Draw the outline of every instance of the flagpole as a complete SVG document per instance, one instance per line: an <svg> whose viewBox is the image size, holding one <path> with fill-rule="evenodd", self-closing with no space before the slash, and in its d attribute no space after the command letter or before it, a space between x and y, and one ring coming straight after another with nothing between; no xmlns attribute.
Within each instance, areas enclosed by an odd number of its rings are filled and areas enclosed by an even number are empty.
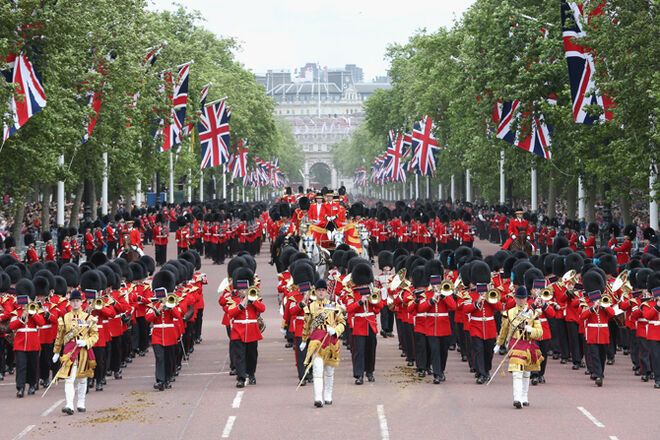
<svg viewBox="0 0 660 440"><path fill-rule="evenodd" d="M537 171L534 163L531 168L531 209L534 213L538 210L537 187Z"/></svg>
<svg viewBox="0 0 660 440"><path fill-rule="evenodd" d="M415 198L418 199L419 199L419 176L416 172L415 177Z"/></svg>
<svg viewBox="0 0 660 440"><path fill-rule="evenodd" d="M189 169L188 188L188 195L187 200L188 198L188 203L191 203L192 201L192 171L193 170Z"/></svg>
<svg viewBox="0 0 660 440"><path fill-rule="evenodd" d="M466 171L466 202L472 203L472 197L471 176L470 171L468 168Z"/></svg>
<svg viewBox="0 0 660 440"><path fill-rule="evenodd" d="M104 216L108 214L108 153L104 151L102 156L103 160L103 172L102 183L101 206L101 212Z"/></svg>
<svg viewBox="0 0 660 440"><path fill-rule="evenodd" d="M141 186L141 179L138 178L136 183L135 196L135 201L136 207L140 207L142 202L141 197L141 191L142 193Z"/></svg>
<svg viewBox="0 0 660 440"><path fill-rule="evenodd" d="M581 175L578 175L578 220L580 221L585 218L585 196L584 183Z"/></svg>
<svg viewBox="0 0 660 440"><path fill-rule="evenodd" d="M426 198L429 199L430 199L430 181L431 177L429 176L427 176L426 181Z"/></svg>
<svg viewBox="0 0 660 440"><path fill-rule="evenodd" d="M500 153L499 170L499 174L500 182L499 180L500 188L500 193L499 197L500 205L505 205L505 200L506 195L505 191L505 176L504 169L505 153L502 149Z"/></svg>
<svg viewBox="0 0 660 440"><path fill-rule="evenodd" d="M451 177L450 186L450 195L452 203L452 204L455 203L455 177L452 173Z"/></svg>
<svg viewBox="0 0 660 440"><path fill-rule="evenodd" d="M223 184L223 192L222 190L223 200L227 201L226 200L227 198L226 187L226 165L224 164L222 164L222 168Z"/></svg>
<svg viewBox="0 0 660 440"><path fill-rule="evenodd" d="M655 198L656 196L656 192L654 188L657 176L657 171L655 163L652 163L650 168L649 179L649 194L650 198L649 207L649 226L657 231L659 226L658 221L658 204Z"/></svg>
<svg viewBox="0 0 660 440"><path fill-rule="evenodd" d="M204 174L203 170L204 169L200 170L200 185L199 192L200 202L203 202L204 200Z"/></svg>
<svg viewBox="0 0 660 440"><path fill-rule="evenodd" d="M174 174L173 157L173 153L172 148L170 148L169 155L169 203L174 203Z"/></svg>
<svg viewBox="0 0 660 440"><path fill-rule="evenodd" d="M57 222L58 226L64 226L65 216L65 190L64 181L58 181L57 188ZM58 157L58 165L63 168L64 165L64 156L63 154Z"/></svg>
<svg viewBox="0 0 660 440"><path fill-rule="evenodd" d="M444 184L440 183L438 185L438 200L442 200L443 194L443 185Z"/></svg>

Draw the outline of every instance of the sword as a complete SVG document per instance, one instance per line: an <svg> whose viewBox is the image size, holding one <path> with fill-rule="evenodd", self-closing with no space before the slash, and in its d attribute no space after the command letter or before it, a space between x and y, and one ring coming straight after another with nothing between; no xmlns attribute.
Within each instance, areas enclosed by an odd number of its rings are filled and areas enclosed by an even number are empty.
<svg viewBox="0 0 660 440"><path fill-rule="evenodd" d="M513 344L511 348L504 357L489 380L486 385L489 385L493 380L502 366L505 361L506 361L513 351L517 344L522 338L521 339L517 339L515 343Z"/></svg>
<svg viewBox="0 0 660 440"><path fill-rule="evenodd" d="M310 362L305 371L303 375L303 377L296 388L296 392L300 387L301 385L306 379L306 377L309 371L313 364L313 358L323 346L323 345L327 338L329 334L329 333L326 332L326 334L322 340L321 343L310 357Z"/></svg>

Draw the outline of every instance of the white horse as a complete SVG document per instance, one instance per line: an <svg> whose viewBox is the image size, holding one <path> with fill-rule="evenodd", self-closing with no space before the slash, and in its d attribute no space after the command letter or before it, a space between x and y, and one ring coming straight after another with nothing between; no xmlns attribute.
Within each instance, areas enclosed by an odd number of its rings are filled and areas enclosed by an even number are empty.
<svg viewBox="0 0 660 440"><path fill-rule="evenodd" d="M304 252L310 259L315 266L318 273L321 278L325 278L326 274L327 266L326 262L330 259L330 253L325 249L319 246L316 242L313 237L309 235L306 235L301 237L299 244L299 251Z"/></svg>

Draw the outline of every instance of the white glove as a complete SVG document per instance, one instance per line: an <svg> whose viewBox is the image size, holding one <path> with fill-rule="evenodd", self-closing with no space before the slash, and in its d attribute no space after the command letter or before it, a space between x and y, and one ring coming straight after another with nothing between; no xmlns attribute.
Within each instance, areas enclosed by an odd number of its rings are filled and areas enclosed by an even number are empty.
<svg viewBox="0 0 660 440"><path fill-rule="evenodd" d="M518 237L516 235L512 235L512 239L516 240L515 239Z"/></svg>
<svg viewBox="0 0 660 440"><path fill-rule="evenodd" d="M57 363L59 359L60 356L59 353L57 353L53 355L52 359L52 363Z"/></svg>
<svg viewBox="0 0 660 440"><path fill-rule="evenodd" d="M336 331L334 327L332 327L328 326L326 329L328 334L331 336L335 335L336 333Z"/></svg>
<svg viewBox="0 0 660 440"><path fill-rule="evenodd" d="M494 354L497 354L498 353L500 349L500 345L495 345L493 351Z"/></svg>
<svg viewBox="0 0 660 440"><path fill-rule="evenodd" d="M532 333L533 329L533 327L529 325L526 325L525 327L525 331L528 333Z"/></svg>
<svg viewBox="0 0 660 440"><path fill-rule="evenodd" d="M78 340L77 341L77 346L80 347L85 347L87 344L85 340L80 339Z"/></svg>
<svg viewBox="0 0 660 440"><path fill-rule="evenodd" d="M307 343L305 342L301 342L299 346L300 351L304 351L307 346Z"/></svg>
<svg viewBox="0 0 660 440"><path fill-rule="evenodd" d="M283 336L285 336L287 332L287 330L283 328L281 328L280 331Z"/></svg>

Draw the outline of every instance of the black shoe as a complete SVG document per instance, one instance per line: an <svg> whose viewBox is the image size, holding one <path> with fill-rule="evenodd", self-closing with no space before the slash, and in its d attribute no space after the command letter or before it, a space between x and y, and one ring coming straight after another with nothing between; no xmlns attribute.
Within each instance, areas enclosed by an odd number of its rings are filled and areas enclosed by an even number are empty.
<svg viewBox="0 0 660 440"><path fill-rule="evenodd" d="M656 389L660 389L660 382L655 382L654 387Z"/></svg>
<svg viewBox="0 0 660 440"><path fill-rule="evenodd" d="M593 382L594 381L598 378L593 374L590 374L590 378Z"/></svg>
<svg viewBox="0 0 660 440"><path fill-rule="evenodd" d="M572 369L573 370L578 370L580 369L580 365L578 364L573 364Z"/></svg>
<svg viewBox="0 0 660 440"><path fill-rule="evenodd" d="M0 381L4 381L4 373L0 373Z"/></svg>
<svg viewBox="0 0 660 440"><path fill-rule="evenodd" d="M130 356L132 357L127 358L126 363L129 364L133 362L133 357L134 359L135 355ZM127 367L125 366L125 365L121 367L123 368Z"/></svg>
<svg viewBox="0 0 660 440"><path fill-rule="evenodd" d="M381 329L380 334L383 338L387 338L387 334L382 330Z"/></svg>
<svg viewBox="0 0 660 440"><path fill-rule="evenodd" d="M567 364L568 361L565 359L561 359L560 364Z"/></svg>
<svg viewBox="0 0 660 440"><path fill-rule="evenodd" d="M457 345L453 344L451 345L450 345L448 349L450 350L448 351L454 351L456 350L456 346Z"/></svg>
<svg viewBox="0 0 660 440"><path fill-rule="evenodd" d="M529 406L529 402L524 402L521 404L525 407L528 407Z"/></svg>
<svg viewBox="0 0 660 440"><path fill-rule="evenodd" d="M407 364L408 367L414 366L414 362L412 361L408 361Z"/></svg>
<svg viewBox="0 0 660 440"><path fill-rule="evenodd" d="M299 380L298 382L300 387L301 386L306 386L307 382L307 379L303 380Z"/></svg>
<svg viewBox="0 0 660 440"><path fill-rule="evenodd" d="M15 371L14 367L10 367L7 371L7 372L9 375L13 375Z"/></svg>
<svg viewBox="0 0 660 440"><path fill-rule="evenodd" d="M485 377L481 376L480 376L476 379L476 383L479 384L484 384L486 382Z"/></svg>
<svg viewBox="0 0 660 440"><path fill-rule="evenodd" d="M169 381L165 381L164 385L165 389L171 389L172 387L171 382Z"/></svg>
<svg viewBox="0 0 660 440"><path fill-rule="evenodd" d="M121 371L119 372L114 373L114 379L119 380L120 380L122 379L122 375Z"/></svg>
<svg viewBox="0 0 660 440"><path fill-rule="evenodd" d="M323 407L323 402L321 401L315 401L314 404L315 407L319 408Z"/></svg>
<svg viewBox="0 0 660 440"><path fill-rule="evenodd" d="M159 391L163 391L165 390L165 386L163 382L158 382L154 384L154 389L158 390Z"/></svg>
<svg viewBox="0 0 660 440"><path fill-rule="evenodd" d="M99 383L97 383L95 387L95 391L103 391L103 386Z"/></svg>
<svg viewBox="0 0 660 440"><path fill-rule="evenodd" d="M324 405L332 405L332 401L324 401Z"/></svg>
<svg viewBox="0 0 660 440"><path fill-rule="evenodd" d="M29 385L28 391L28 395L34 395L36 390L35 391L35 387L31 385L30 387Z"/></svg>
<svg viewBox="0 0 660 440"><path fill-rule="evenodd" d="M467 362L468 361L467 356L462 355L461 357L461 361L463 362Z"/></svg>
<svg viewBox="0 0 660 440"><path fill-rule="evenodd" d="M138 355L141 357L144 357L146 354L146 350L144 351L140 351Z"/></svg>
<svg viewBox="0 0 660 440"><path fill-rule="evenodd" d="M433 380L433 384L440 384L441 382L441 380L439 376L434 376Z"/></svg>
<svg viewBox="0 0 660 440"><path fill-rule="evenodd" d="M367 377L368 382L375 382L375 379L373 373L369 374L368 372Z"/></svg>
<svg viewBox="0 0 660 440"><path fill-rule="evenodd" d="M236 388L244 388L245 386L245 381L243 378L242 380L238 380L236 384Z"/></svg>
<svg viewBox="0 0 660 440"><path fill-rule="evenodd" d="M387 336L390 337L394 337L394 336L393 332L387 332Z"/></svg>
<svg viewBox="0 0 660 440"><path fill-rule="evenodd" d="M539 383L541 384L545 384L546 382L546 381L544 377L545 376L539 376Z"/></svg>
<svg viewBox="0 0 660 440"><path fill-rule="evenodd" d="M513 404L513 406L517 409L522 409L522 403L518 401L514 401Z"/></svg>
<svg viewBox="0 0 660 440"><path fill-rule="evenodd" d="M595 382L598 387L602 387L603 383L603 379L599 377L600 378L596 378Z"/></svg>
<svg viewBox="0 0 660 440"><path fill-rule="evenodd" d="M642 374L640 370L638 369L634 371L634 375L637 376L641 376Z"/></svg>
<svg viewBox="0 0 660 440"><path fill-rule="evenodd" d="M400 355L400 357L405 358L406 357L406 353L404 352L403 351Z"/></svg>
<svg viewBox="0 0 660 440"><path fill-rule="evenodd" d="M426 376L426 372L424 371L418 371L418 377L420 378L424 378Z"/></svg>
<svg viewBox="0 0 660 440"><path fill-rule="evenodd" d="M256 378L254 376L250 376L248 379L248 384L251 385L256 385Z"/></svg>
<svg viewBox="0 0 660 440"><path fill-rule="evenodd" d="M24 388L22 388L18 390L17 391L16 397L19 398L23 398L24 396Z"/></svg>
<svg viewBox="0 0 660 440"><path fill-rule="evenodd" d="M230 377L231 376L235 376L237 373L235 368L231 368L229 372Z"/></svg>
<svg viewBox="0 0 660 440"><path fill-rule="evenodd" d="M629 354L629 350L628 349L624 349L623 351L623 355L626 356L630 355Z"/></svg>
<svg viewBox="0 0 660 440"><path fill-rule="evenodd" d="M507 351L505 347L501 347L499 350L499 354L501 355L505 355L507 352Z"/></svg>
<svg viewBox="0 0 660 440"><path fill-rule="evenodd" d="M107 385L107 381L104 377L101 382L101 383L103 386Z"/></svg>
<svg viewBox="0 0 660 440"><path fill-rule="evenodd" d="M586 369L588 370L585 370L584 374L587 375L591 375L591 374L590 370Z"/></svg>
<svg viewBox="0 0 660 440"><path fill-rule="evenodd" d="M81 413L87 412L86 411L86 409L84 408L79 408L81 407L77 408L77 411Z"/></svg>
<svg viewBox="0 0 660 440"><path fill-rule="evenodd" d="M559 354L553 354L552 357L553 360L558 360L560 356Z"/></svg>
<svg viewBox="0 0 660 440"><path fill-rule="evenodd" d="M110 370L109 369L106 373L106 377L109 377L113 375L113 372Z"/></svg>
<svg viewBox="0 0 660 440"><path fill-rule="evenodd" d="M539 382L539 378L537 377L533 377L531 380L531 385L536 386L537 386Z"/></svg>
<svg viewBox="0 0 660 440"><path fill-rule="evenodd" d="M289 342L288 341L285 345L285 348L292 348L293 346L293 344Z"/></svg>
<svg viewBox="0 0 660 440"><path fill-rule="evenodd" d="M364 382L363 377L359 377L355 379L355 384L358 385L362 385Z"/></svg>
<svg viewBox="0 0 660 440"><path fill-rule="evenodd" d="M641 380L644 382L648 382L650 377L650 375L648 374L644 374L646 375L641 376Z"/></svg>
<svg viewBox="0 0 660 440"><path fill-rule="evenodd" d="M91 388L95 386L95 379L91 378L93 379L88 379L87 384L88 384L88 388Z"/></svg>
<svg viewBox="0 0 660 440"><path fill-rule="evenodd" d="M608 365L613 365L615 362L615 360L613 359L608 359L606 363Z"/></svg>
<svg viewBox="0 0 660 440"><path fill-rule="evenodd" d="M121 370L122 369L127 367L127 363L126 362L122 362L120 365Z"/></svg>
<svg viewBox="0 0 660 440"><path fill-rule="evenodd" d="M67 415L72 415L74 414L74 410L72 408L64 407L63 409L62 407L62 412Z"/></svg>

